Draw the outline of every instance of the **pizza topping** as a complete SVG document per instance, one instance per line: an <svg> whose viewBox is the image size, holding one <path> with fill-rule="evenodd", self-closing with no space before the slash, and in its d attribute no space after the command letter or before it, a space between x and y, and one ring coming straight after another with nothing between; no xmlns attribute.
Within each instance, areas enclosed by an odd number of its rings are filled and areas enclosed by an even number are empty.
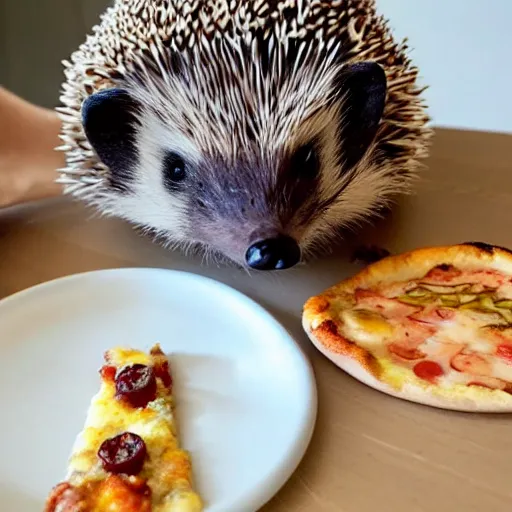
<svg viewBox="0 0 512 512"><path fill-rule="evenodd" d="M471 277L471 282L480 284L486 287L495 289L502 285L505 281L505 277L497 272L490 270L480 270L482 271L473 272L469 274L470 279Z"/></svg>
<svg viewBox="0 0 512 512"><path fill-rule="evenodd" d="M137 408L145 406L156 398L157 394L157 386L155 373L152 367L140 364L134 364L123 369L116 378L116 397L126 401L132 406Z"/></svg>
<svg viewBox="0 0 512 512"><path fill-rule="evenodd" d="M419 311L412 314L409 318L422 323L431 324L436 325L443 321L453 320L456 314L456 312L452 309L441 307L437 307L426 307Z"/></svg>
<svg viewBox="0 0 512 512"><path fill-rule="evenodd" d="M488 312L481 310L464 310L463 313L466 318L470 320L476 324L485 325L506 326L507 322L500 313L492 312Z"/></svg>
<svg viewBox="0 0 512 512"><path fill-rule="evenodd" d="M508 299L502 299L504 300L500 300L495 303L496 307L510 309L512 309L512 300Z"/></svg>
<svg viewBox="0 0 512 512"><path fill-rule="evenodd" d="M474 301L478 298L478 294L469 294L463 293L465 294L459 294L458 298L459 300L460 305L462 305L473 302Z"/></svg>
<svg viewBox="0 0 512 512"><path fill-rule="evenodd" d="M495 303L492 297L487 294L481 294L477 299L461 306L462 310L470 309L476 311L483 312L489 314L498 314L508 323L512 323L512 311L507 308L499 306L498 303L499 302Z"/></svg>
<svg viewBox="0 0 512 512"><path fill-rule="evenodd" d="M411 306L419 306L423 307L429 304L432 300L431 296L427 293L418 293L422 291L416 288L405 294L398 297L397 296L397 300L404 304L407 304Z"/></svg>
<svg viewBox="0 0 512 512"><path fill-rule="evenodd" d="M406 281L399 281L387 283L379 286L374 290L381 295L387 298L394 298L395 300L400 296L405 294L417 287L414 282Z"/></svg>
<svg viewBox="0 0 512 512"><path fill-rule="evenodd" d="M438 328L437 326L424 323L409 318L401 321L400 336L409 343L413 343L417 345L421 344L422 342L431 337L437 332Z"/></svg>
<svg viewBox="0 0 512 512"><path fill-rule="evenodd" d="M508 363L512 364L512 344L502 344L497 347L496 354L503 359Z"/></svg>
<svg viewBox="0 0 512 512"><path fill-rule="evenodd" d="M45 505L44 512L87 512L88 506L82 492L67 482L63 482L55 486L49 496Z"/></svg>
<svg viewBox="0 0 512 512"><path fill-rule="evenodd" d="M456 285L433 285L421 283L397 296L396 300L410 306L427 307L438 306L447 309L458 309L469 312L469 316L480 316L485 315L488 319L487 323L512 323L512 300L499 298L499 295L495 289L484 287L480 283L472 284L465 283ZM481 272L465 275L463 281L469 281ZM502 276L491 274L496 284L504 278ZM478 291L475 287L479 287Z"/></svg>
<svg viewBox="0 0 512 512"><path fill-rule="evenodd" d="M512 345L512 326L494 325L488 325L481 329L485 333L486 337L493 341L496 345L503 344L508 344Z"/></svg>
<svg viewBox="0 0 512 512"><path fill-rule="evenodd" d="M431 382L435 381L436 379L444 374L442 367L435 361L426 360L418 363L414 366L413 370L416 376L424 380Z"/></svg>
<svg viewBox="0 0 512 512"><path fill-rule="evenodd" d="M121 434L104 441L100 447L98 452L98 456L101 460L105 470L112 473L121 473L129 475L136 475L141 471L146 457L147 451L146 446L142 438L136 434L127 432Z"/></svg>
<svg viewBox="0 0 512 512"><path fill-rule="evenodd" d="M404 290L403 294L396 297L396 299L404 303L414 305L419 305L423 306L431 302L432 293L425 289L418 286L414 285Z"/></svg>
<svg viewBox="0 0 512 512"><path fill-rule="evenodd" d="M355 292L355 296L358 306L368 308L379 312L387 318L404 318L412 314L418 310L418 308L403 303L398 300L387 298L371 290L357 289Z"/></svg>
<svg viewBox="0 0 512 512"><path fill-rule="evenodd" d="M500 299L508 300L512 300L512 281L509 277L508 281L506 281L501 285L497 291L497 295L498 295Z"/></svg>
<svg viewBox="0 0 512 512"><path fill-rule="evenodd" d="M459 306L459 298L457 294L447 294L445 295L440 295L439 298L442 305L448 307L455 307Z"/></svg>
<svg viewBox="0 0 512 512"><path fill-rule="evenodd" d="M425 354L418 348L436 332L436 327L411 320L403 320L396 331L395 341L388 346L388 350L395 355L407 360L412 360L424 358Z"/></svg>
<svg viewBox="0 0 512 512"><path fill-rule="evenodd" d="M492 364L484 357L476 353L460 353L453 357L451 361L451 366L456 370L463 373L468 373L480 376L491 376L492 372Z"/></svg>
<svg viewBox="0 0 512 512"><path fill-rule="evenodd" d="M469 285L465 285L450 287L442 287L421 285L407 291L406 293L396 298L401 302L409 305L426 306L435 304L447 307L462 307L462 309L471 309L476 308L494 311L499 306L494 304L493 299L494 292L490 291L485 291L477 293L472 291L466 292L461 290ZM505 305L510 301L500 301Z"/></svg>
<svg viewBox="0 0 512 512"><path fill-rule="evenodd" d="M443 308L437 308L435 312L437 316L443 320L453 320L454 318L456 313L453 309Z"/></svg>
<svg viewBox="0 0 512 512"><path fill-rule="evenodd" d="M427 356L421 351L419 349L402 344L398 343L392 343L388 346L388 350L393 354L403 359L408 360L413 360L422 359Z"/></svg>
<svg viewBox="0 0 512 512"><path fill-rule="evenodd" d="M434 285L426 283L420 283L420 289L426 290L435 294L451 294L462 293L467 291L471 288L471 284L466 283L458 285Z"/></svg>
<svg viewBox="0 0 512 512"><path fill-rule="evenodd" d="M479 376L478 378L472 381L468 382L467 386L475 386L484 387L490 389L494 389L503 390L507 387L507 383L503 380L492 377Z"/></svg>
<svg viewBox="0 0 512 512"><path fill-rule="evenodd" d="M422 287L416 287L406 292L406 294L398 297L398 300L406 304L421 306L426 306L434 303L449 307L458 306L461 302L461 295L457 293L453 290L445 292L446 293L434 292Z"/></svg>
<svg viewBox="0 0 512 512"><path fill-rule="evenodd" d="M95 510L114 512L151 512L152 508L151 501L151 491L145 480L139 477L133 476L126 477L117 475L109 475L99 486L96 492Z"/></svg>
<svg viewBox="0 0 512 512"><path fill-rule="evenodd" d="M393 328L391 324L385 320L381 314L367 310L344 310L340 315L343 322L343 331L350 336L355 336L362 343L371 345L380 344L384 340L391 337L393 333Z"/></svg>
<svg viewBox="0 0 512 512"><path fill-rule="evenodd" d="M100 370L100 374L102 379L106 382L114 382L115 380L116 373L117 371L115 367L110 365L104 365Z"/></svg>
<svg viewBox="0 0 512 512"><path fill-rule="evenodd" d="M151 491L145 479L135 476L110 474L103 480L93 481L87 481L79 487L74 487L69 482L64 482L54 487L46 502L44 512L89 512L94 511L125 512L151 512L152 508L151 501Z"/></svg>
<svg viewBox="0 0 512 512"><path fill-rule="evenodd" d="M477 293L486 287L496 289L506 282L505 277L496 271L487 269L471 271L463 271L451 265L439 265L428 272L422 280L422 284L449 286L455 286L471 284L471 291Z"/></svg>
<svg viewBox="0 0 512 512"><path fill-rule="evenodd" d="M435 267L428 272L425 277L424 280L433 284L441 284L449 282L461 276L462 272L453 266L446 264L442 264Z"/></svg>

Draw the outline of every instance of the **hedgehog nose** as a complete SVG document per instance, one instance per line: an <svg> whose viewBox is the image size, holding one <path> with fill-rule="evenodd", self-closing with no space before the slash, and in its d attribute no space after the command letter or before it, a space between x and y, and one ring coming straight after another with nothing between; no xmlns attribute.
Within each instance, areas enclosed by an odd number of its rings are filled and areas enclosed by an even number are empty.
<svg viewBox="0 0 512 512"><path fill-rule="evenodd" d="M301 255L299 246L295 240L289 237L282 236L259 241L250 246L246 253L246 261L249 267L258 270L280 270L292 267L298 263Z"/></svg>

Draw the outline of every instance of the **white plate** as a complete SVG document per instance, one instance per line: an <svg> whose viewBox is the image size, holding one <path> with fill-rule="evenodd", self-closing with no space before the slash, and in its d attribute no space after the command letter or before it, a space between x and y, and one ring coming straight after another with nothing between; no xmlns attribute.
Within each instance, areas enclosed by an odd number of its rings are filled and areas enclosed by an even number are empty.
<svg viewBox="0 0 512 512"><path fill-rule="evenodd" d="M16 294L0 302L1 355L0 394L2 425L0 432L0 498L2 511L40 512L49 489L63 477L72 443L82 427L88 405L99 384L97 369L102 363L102 352L110 346L121 344L145 349L158 340L169 356L175 378L178 418L183 446L192 453L196 485L206 502L208 512L254 512L269 500L288 479L300 461L309 443L316 417L316 389L310 365L292 338L266 311L242 294L212 280L182 272L148 269L122 269L79 274L50 282Z"/></svg>

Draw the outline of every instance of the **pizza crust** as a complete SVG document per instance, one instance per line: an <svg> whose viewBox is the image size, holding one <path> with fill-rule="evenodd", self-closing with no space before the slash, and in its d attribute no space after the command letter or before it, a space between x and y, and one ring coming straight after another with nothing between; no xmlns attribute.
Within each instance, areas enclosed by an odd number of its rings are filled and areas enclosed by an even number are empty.
<svg viewBox="0 0 512 512"><path fill-rule="evenodd" d="M512 412L512 394L499 390L493 390L478 386L457 386L442 388L416 377L410 370L375 357L367 350L340 335L336 322L341 322L332 309L350 308L351 300L356 289L363 289L421 278L434 267L441 265L452 265L464 270L475 270L483 267L499 271L512 276L512 252L507 249L477 242L457 245L423 248L383 259L369 266L354 276L335 285L307 300L303 307L302 326L312 343L321 353L344 371L367 386L397 398L443 409L471 412L503 413Z"/></svg>

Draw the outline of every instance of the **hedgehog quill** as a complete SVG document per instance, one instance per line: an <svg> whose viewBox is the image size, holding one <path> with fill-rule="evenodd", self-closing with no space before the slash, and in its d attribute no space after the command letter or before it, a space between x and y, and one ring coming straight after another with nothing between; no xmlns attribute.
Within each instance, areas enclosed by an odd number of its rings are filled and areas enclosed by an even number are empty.
<svg viewBox="0 0 512 512"><path fill-rule="evenodd" d="M329 243L341 227L355 226L392 202L395 195L409 192L428 152L432 132L418 80L418 71L409 58L406 42L396 43L386 21L377 11L373 0L115 0L83 43L64 64L65 79L58 111L63 122L60 150L66 153L66 167L59 170L64 192L88 203L104 214L120 217L153 233L168 245L203 247L249 269L274 270L290 268L303 261L321 244Z"/></svg>

